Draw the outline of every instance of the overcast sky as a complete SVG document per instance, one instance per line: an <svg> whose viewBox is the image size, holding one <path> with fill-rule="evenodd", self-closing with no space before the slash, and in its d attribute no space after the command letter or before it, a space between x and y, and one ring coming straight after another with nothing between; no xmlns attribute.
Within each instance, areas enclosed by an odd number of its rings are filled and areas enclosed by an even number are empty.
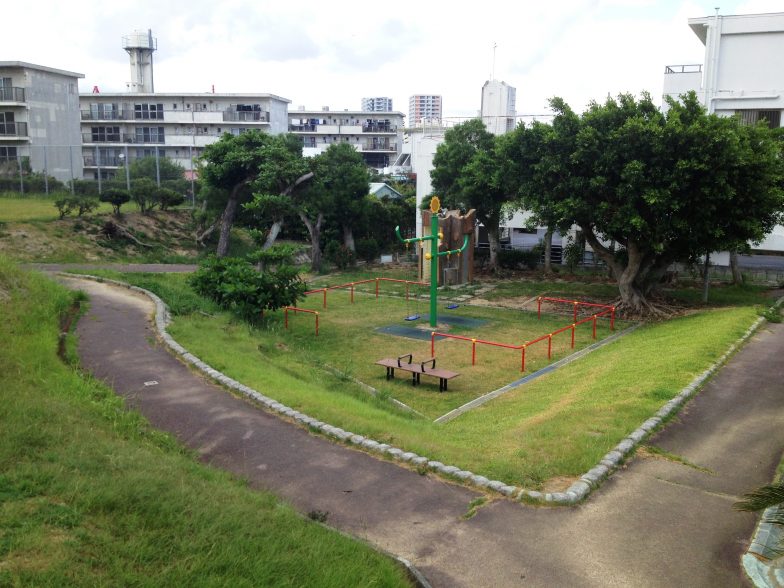
<svg viewBox="0 0 784 588"><path fill-rule="evenodd" d="M688 26L687 18L711 15L718 3L723 15L784 11L782 0L705 1L701 0L586 0L445 2L400 0L383 4L354 1L299 0L295 2L255 0L95 1L29 0L4 4L0 60L19 60L83 73L79 91L88 93L95 85L103 92L125 91L130 78L128 57L121 47L121 37L138 29L151 29L159 44L155 57L155 91L163 92L222 92L272 93L289 99L291 111L304 104L307 108L359 109L363 96L392 96L395 110L408 113L408 97L413 94L441 94L446 118L474 116L480 106L481 86L493 73L493 47L496 43L495 77L517 88L517 115L546 113L547 98L559 95L580 112L591 99L602 100L608 93L649 91L659 103L665 64L703 63L704 47Z"/></svg>

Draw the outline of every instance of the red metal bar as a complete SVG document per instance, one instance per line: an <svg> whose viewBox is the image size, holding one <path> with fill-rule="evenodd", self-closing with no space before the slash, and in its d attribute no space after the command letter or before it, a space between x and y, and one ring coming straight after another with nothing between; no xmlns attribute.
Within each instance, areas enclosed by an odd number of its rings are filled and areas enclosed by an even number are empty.
<svg viewBox="0 0 784 588"><path fill-rule="evenodd" d="M476 346L477 340L473 338L472 343L472 365L476 365Z"/></svg>
<svg viewBox="0 0 784 588"><path fill-rule="evenodd" d="M575 302L580 305L587 306L599 307L608 308L606 309L612 308L611 305L607 305L603 304L586 302L554 298L546 297L540 297L542 300L554 302L567 303L574 304Z"/></svg>
<svg viewBox="0 0 784 588"><path fill-rule="evenodd" d="M577 322L577 317L579 302L575 301L573 301L573 322Z"/></svg>
<svg viewBox="0 0 784 588"><path fill-rule="evenodd" d="M548 360L551 359L552 349L552 335L551 333L548 337Z"/></svg>
<svg viewBox="0 0 784 588"><path fill-rule="evenodd" d="M409 299L409 282L407 281L405 282L406 286L406 300L408 303Z"/></svg>
<svg viewBox="0 0 784 588"><path fill-rule="evenodd" d="M327 309L327 288L324 288L323 291L323 308Z"/></svg>
<svg viewBox="0 0 784 588"><path fill-rule="evenodd" d="M572 326L571 341L571 348L574 349L575 345L575 338L576 324L573 324Z"/></svg>
<svg viewBox="0 0 784 588"><path fill-rule="evenodd" d="M380 298L379 297L379 278L376 278L375 283L375 291L376 299Z"/></svg>
<svg viewBox="0 0 784 588"><path fill-rule="evenodd" d="M284 310L285 322L285 328L288 329L288 308L285 308Z"/></svg>
<svg viewBox="0 0 784 588"><path fill-rule="evenodd" d="M315 336L318 336L319 332L319 314L317 313L315 313Z"/></svg>
<svg viewBox="0 0 784 588"><path fill-rule="evenodd" d="M350 292L351 292L350 296L350 300L353 305L354 301L354 284L352 283L350 287Z"/></svg>
<svg viewBox="0 0 784 588"><path fill-rule="evenodd" d="M525 372L525 357L526 345L522 345L521 348L521 372Z"/></svg>
<svg viewBox="0 0 784 588"><path fill-rule="evenodd" d="M542 297L538 297L538 319L541 319L541 305Z"/></svg>
<svg viewBox="0 0 784 588"><path fill-rule="evenodd" d="M284 307L285 327L288 328L288 314L289 310L290 310L296 313L301 312L315 315L316 321L315 330L316 336L318 336L319 326L319 312L313 310L294 307Z"/></svg>
<svg viewBox="0 0 784 588"><path fill-rule="evenodd" d="M435 331L431 332L431 357L435 357L434 343L435 343Z"/></svg>
<svg viewBox="0 0 784 588"><path fill-rule="evenodd" d="M616 310L614 306L612 308L610 324L610 329L614 331L615 313Z"/></svg>
<svg viewBox="0 0 784 588"><path fill-rule="evenodd" d="M596 337L597 317L597 316L595 313L592 317L593 319L593 328L592 337L595 341Z"/></svg>

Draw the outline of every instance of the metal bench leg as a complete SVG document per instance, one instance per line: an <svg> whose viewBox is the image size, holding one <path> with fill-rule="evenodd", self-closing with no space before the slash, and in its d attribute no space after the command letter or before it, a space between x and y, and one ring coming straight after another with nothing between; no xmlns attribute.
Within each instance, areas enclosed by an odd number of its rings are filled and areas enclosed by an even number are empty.
<svg viewBox="0 0 784 588"><path fill-rule="evenodd" d="M412 372L412 386L416 386L417 380L416 373L414 372Z"/></svg>

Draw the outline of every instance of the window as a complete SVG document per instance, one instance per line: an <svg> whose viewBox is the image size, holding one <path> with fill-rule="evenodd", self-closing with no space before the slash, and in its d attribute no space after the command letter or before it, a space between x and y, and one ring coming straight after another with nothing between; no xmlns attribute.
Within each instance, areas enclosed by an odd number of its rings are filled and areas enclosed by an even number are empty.
<svg viewBox="0 0 784 588"><path fill-rule="evenodd" d="M139 143L164 143L164 127L139 127L135 129L135 140Z"/></svg>
<svg viewBox="0 0 784 588"><path fill-rule="evenodd" d="M2 163L16 160L17 156L17 147L8 147L0 146L0 163Z"/></svg>
<svg viewBox="0 0 784 588"><path fill-rule="evenodd" d="M177 109L177 104L175 103L172 104L172 109L175 110Z"/></svg>
<svg viewBox="0 0 784 588"><path fill-rule="evenodd" d="M96 127L91 127L91 138L92 142L120 142L120 133L119 126L98 126Z"/></svg>
<svg viewBox="0 0 784 588"><path fill-rule="evenodd" d="M740 115L740 122L745 125L752 125L764 120L766 121L769 128L779 128L781 125L781 110L741 110L736 112Z"/></svg>
<svg viewBox="0 0 784 588"><path fill-rule="evenodd" d="M120 118L118 106L116 103L90 103L90 118L93 120L116 120Z"/></svg>
<svg viewBox="0 0 784 588"><path fill-rule="evenodd" d="M134 107L134 118L138 120L163 120L163 104L136 104Z"/></svg>

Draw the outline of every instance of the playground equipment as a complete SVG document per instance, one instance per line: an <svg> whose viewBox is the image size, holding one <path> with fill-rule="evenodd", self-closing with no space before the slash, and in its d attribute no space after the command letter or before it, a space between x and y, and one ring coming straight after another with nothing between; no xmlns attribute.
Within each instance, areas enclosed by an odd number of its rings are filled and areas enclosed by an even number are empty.
<svg viewBox="0 0 784 588"><path fill-rule="evenodd" d="M460 257L467 247L470 239L467 234L463 235L463 245L458 249L438 251L440 242L444 238L444 234L439 230L439 220L440 202L438 197L433 197L430 204L431 220L430 234L404 240L400 233L399 226L395 228L396 235L400 241L407 244L412 243L429 243L430 251L424 254L425 259L430 262L430 308L429 323L431 327L437 327L437 317L438 257L444 257L448 260L453 255Z"/></svg>

